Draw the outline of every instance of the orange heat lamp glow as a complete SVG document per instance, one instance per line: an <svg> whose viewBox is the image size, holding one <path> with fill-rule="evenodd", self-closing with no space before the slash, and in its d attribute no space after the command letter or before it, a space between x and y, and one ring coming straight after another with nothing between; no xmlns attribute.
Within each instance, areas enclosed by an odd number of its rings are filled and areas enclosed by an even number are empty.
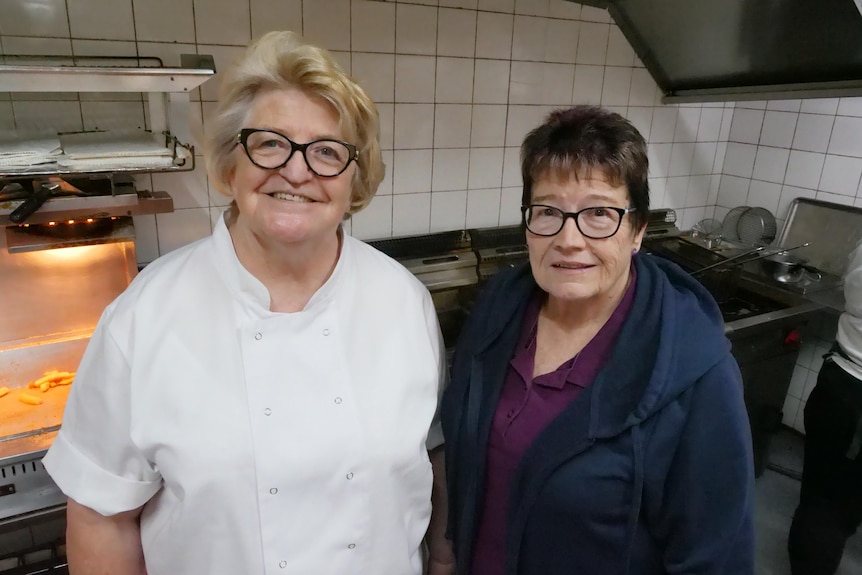
<svg viewBox="0 0 862 575"><path fill-rule="evenodd" d="M64 262L79 261L83 263L89 261L97 261L104 251L106 243L99 245L95 245L77 246L46 250L29 252L28 256L38 265L52 266Z"/></svg>

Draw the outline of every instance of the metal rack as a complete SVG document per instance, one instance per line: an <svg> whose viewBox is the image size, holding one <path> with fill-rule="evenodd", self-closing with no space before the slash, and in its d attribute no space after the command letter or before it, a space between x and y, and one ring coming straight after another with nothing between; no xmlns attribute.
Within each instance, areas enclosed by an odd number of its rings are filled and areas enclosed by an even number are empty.
<svg viewBox="0 0 862 575"><path fill-rule="evenodd" d="M212 77L216 71L212 55L183 54L180 68L157 66L109 66L79 65L80 59L71 60L70 65L57 65L58 57L44 56L45 65L0 65L0 84L5 92L139 92L146 95L149 111L150 127L152 132L173 134L179 141L191 141L186 120L191 92ZM118 63L140 63L141 58L114 58L107 61ZM15 56L5 55L4 61L14 60ZM28 57L28 62L38 62L37 57Z"/></svg>
<svg viewBox="0 0 862 575"><path fill-rule="evenodd" d="M169 165L155 166L130 158L126 166L108 162L101 166L92 164L80 167L68 167L55 162L30 166L0 167L0 189L5 183L17 182L28 188L35 188L39 179L51 176L105 179L110 180L110 191L102 195L86 194L90 197L52 197L28 220L32 223L42 223L61 218L90 218L172 212L173 204L169 194L136 190L130 175L142 173L189 171L195 169L195 157L188 120L191 92L215 74L214 58L204 55L182 55L180 68L165 67L158 58L83 58L50 56L40 57L0 56L0 85L7 92L140 92L147 101L150 132L162 135L171 160ZM0 227L11 224L8 217L24 200L0 203Z"/></svg>
<svg viewBox="0 0 862 575"><path fill-rule="evenodd" d="M130 174L179 171L192 171L195 166L194 145L181 143L177 137L168 132L163 132L166 143L165 147L171 151L172 161L170 166L157 167L147 166L131 166L123 167L115 166L100 168L77 169L61 166L56 163L49 163L23 167L5 168L0 167L0 180L6 179L10 180L22 178L39 177L54 175L62 176L75 175L108 174L126 173Z"/></svg>

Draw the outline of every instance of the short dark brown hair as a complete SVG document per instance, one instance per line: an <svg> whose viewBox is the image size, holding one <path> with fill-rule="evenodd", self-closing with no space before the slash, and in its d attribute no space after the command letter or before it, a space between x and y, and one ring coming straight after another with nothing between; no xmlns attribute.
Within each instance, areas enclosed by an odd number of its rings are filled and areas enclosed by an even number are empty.
<svg viewBox="0 0 862 575"><path fill-rule="evenodd" d="M619 114L594 106L577 106L551 112L543 124L531 131L526 137L521 148L521 167L523 182L522 206L531 204L533 186L537 179L554 175L565 178L578 178L588 176L594 170L599 170L613 186L625 185L629 193L630 205L635 210L632 215L634 229L639 230L647 224L649 216L648 160L646 143L643 137L631 123Z"/></svg>

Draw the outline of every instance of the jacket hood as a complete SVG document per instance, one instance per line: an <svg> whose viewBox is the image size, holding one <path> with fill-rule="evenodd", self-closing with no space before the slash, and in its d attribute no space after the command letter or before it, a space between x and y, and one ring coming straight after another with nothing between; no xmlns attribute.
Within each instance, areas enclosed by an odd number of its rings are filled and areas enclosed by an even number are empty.
<svg viewBox="0 0 862 575"><path fill-rule="evenodd" d="M617 339L610 359L587 391L591 403L589 436L595 438L615 436L626 428L639 423L677 397L730 353L730 343L724 335L724 324L718 307L711 295L703 286L672 262L646 254L637 254L634 258L637 274L634 302ZM486 302L488 309L494 310L489 316L477 352L481 353L495 341L512 321L521 323L530 293L538 288L527 264L516 269L498 274L491 281L501 283L492 291L496 300Z"/></svg>

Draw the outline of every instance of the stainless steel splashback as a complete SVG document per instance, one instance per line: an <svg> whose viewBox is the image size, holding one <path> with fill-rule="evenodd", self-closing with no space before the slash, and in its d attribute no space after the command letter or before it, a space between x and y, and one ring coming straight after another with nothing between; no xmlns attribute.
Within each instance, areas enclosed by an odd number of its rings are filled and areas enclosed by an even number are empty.
<svg viewBox="0 0 862 575"><path fill-rule="evenodd" d="M788 215L775 245L782 247L791 247L810 241L810 246L800 249L794 253L808 259L810 263L819 269L835 276L843 277L848 263L848 256L862 239L862 209L849 206L805 198L797 198L791 202Z"/></svg>
<svg viewBox="0 0 862 575"><path fill-rule="evenodd" d="M465 286L477 283L476 270L476 256L470 249L470 237L464 230L377 240L370 241L369 244L398 261L426 285L431 292Z"/></svg>

